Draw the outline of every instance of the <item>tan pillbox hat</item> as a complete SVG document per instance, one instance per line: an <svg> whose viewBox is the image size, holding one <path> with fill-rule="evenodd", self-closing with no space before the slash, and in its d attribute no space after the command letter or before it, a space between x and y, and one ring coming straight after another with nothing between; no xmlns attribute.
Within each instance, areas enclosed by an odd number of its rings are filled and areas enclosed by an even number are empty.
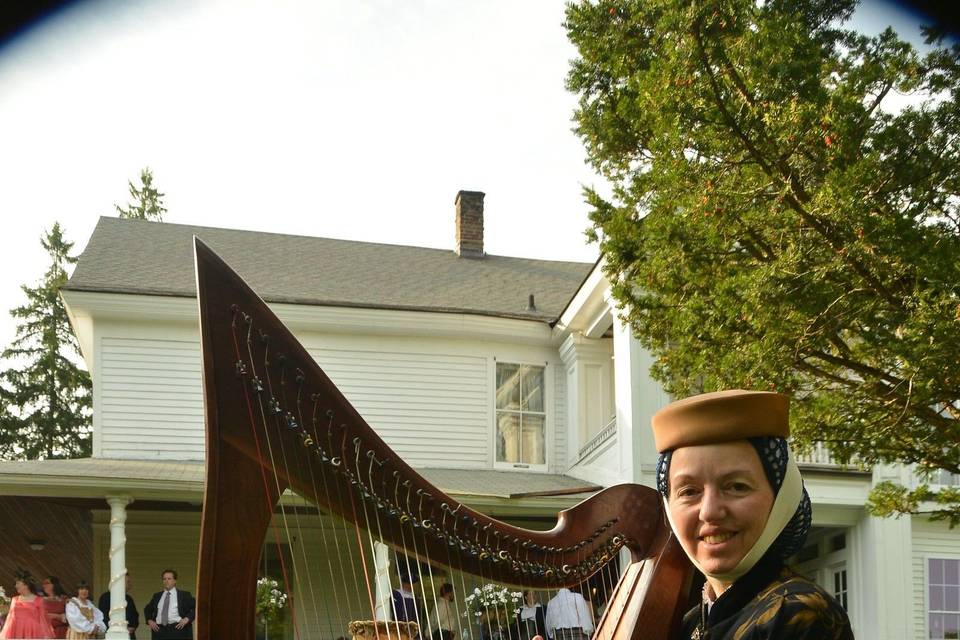
<svg viewBox="0 0 960 640"><path fill-rule="evenodd" d="M656 448L660 453L680 447L730 441L759 436L774 436L786 438L789 434L788 414L789 408L789 396L773 392L738 390L728 390L697 395L674 402L657 412L651 419Z"/></svg>

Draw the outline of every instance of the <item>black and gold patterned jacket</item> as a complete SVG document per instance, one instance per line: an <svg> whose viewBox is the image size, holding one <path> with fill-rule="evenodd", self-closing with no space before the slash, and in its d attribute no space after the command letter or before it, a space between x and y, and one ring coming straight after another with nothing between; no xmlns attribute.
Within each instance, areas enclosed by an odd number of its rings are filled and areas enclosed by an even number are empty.
<svg viewBox="0 0 960 640"><path fill-rule="evenodd" d="M820 587L783 566L779 561L769 562L760 563L739 579L714 602L708 613L706 604L694 608L686 614L683 620L681 638L695 640L853 640L853 635L847 615L838 602Z"/></svg>

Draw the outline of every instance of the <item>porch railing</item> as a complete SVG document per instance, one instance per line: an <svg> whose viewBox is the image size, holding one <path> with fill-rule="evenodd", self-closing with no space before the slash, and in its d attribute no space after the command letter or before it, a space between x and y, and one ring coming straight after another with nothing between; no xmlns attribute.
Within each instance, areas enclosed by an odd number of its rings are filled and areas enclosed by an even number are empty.
<svg viewBox="0 0 960 640"><path fill-rule="evenodd" d="M833 470L856 471L865 471L864 467L858 463L855 458L846 464L843 464L835 458L827 445L821 442L817 442L811 448L796 455L796 461L799 466L814 467Z"/></svg>
<svg viewBox="0 0 960 640"><path fill-rule="evenodd" d="M578 456L578 460L581 460L599 447L605 442L614 436L617 430L617 420L614 416L602 429L593 436L579 449Z"/></svg>

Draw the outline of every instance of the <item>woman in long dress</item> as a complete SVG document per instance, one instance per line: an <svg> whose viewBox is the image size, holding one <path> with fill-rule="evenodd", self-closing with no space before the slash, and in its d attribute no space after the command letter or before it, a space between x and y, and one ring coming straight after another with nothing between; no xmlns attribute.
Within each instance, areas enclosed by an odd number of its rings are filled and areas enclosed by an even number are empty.
<svg viewBox="0 0 960 640"><path fill-rule="evenodd" d="M40 584L45 595L44 600L48 619L54 631L54 637L58 639L65 638L69 626L66 621L65 608L68 596L58 577L54 576L49 576Z"/></svg>
<svg viewBox="0 0 960 640"><path fill-rule="evenodd" d="M90 592L89 585L82 581L77 584L77 596L67 602L65 610L69 628L66 635L66 640L89 640L106 631L102 612L89 600Z"/></svg>
<svg viewBox="0 0 960 640"><path fill-rule="evenodd" d="M35 595L36 585L32 577L27 573L20 573L16 576L15 587L18 595L13 597L10 604L10 610L0 634L0 639L48 639L54 637L54 632L46 616L46 611L43 598Z"/></svg>

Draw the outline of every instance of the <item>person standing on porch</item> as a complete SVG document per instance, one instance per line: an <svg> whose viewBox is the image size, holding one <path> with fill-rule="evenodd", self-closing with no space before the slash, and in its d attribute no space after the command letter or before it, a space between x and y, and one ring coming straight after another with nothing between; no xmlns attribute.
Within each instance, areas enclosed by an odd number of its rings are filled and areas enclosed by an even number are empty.
<svg viewBox="0 0 960 640"><path fill-rule="evenodd" d="M48 639L54 637L54 632L47 618L43 598L36 595L37 588L34 580L28 572L20 571L16 574L15 588L18 595L11 599L9 612L0 633L0 639Z"/></svg>
<svg viewBox="0 0 960 640"><path fill-rule="evenodd" d="M594 622L587 602L579 592L562 587L555 596L548 602L545 618L546 633L554 640L587 640L594 629Z"/></svg>
<svg viewBox="0 0 960 640"><path fill-rule="evenodd" d="M162 572L162 578L164 590L154 594L144 611L144 615L152 632L152 640L190 640L193 636L192 623L194 618L195 604L193 596L188 592L176 588L177 578L177 572L171 569L167 569Z"/></svg>
<svg viewBox="0 0 960 640"><path fill-rule="evenodd" d="M69 598L58 577L54 576L49 576L40 583L44 594L44 601L47 617L54 631L54 637L58 639L62 639L66 637L68 626L66 619L65 611L66 603Z"/></svg>
<svg viewBox="0 0 960 640"><path fill-rule="evenodd" d="M125 616L129 637L132 640L136 638L135 632L139 624L139 614L134 601L130 593L132 586L132 580L128 572L125 577L126 605ZM104 614L108 621L108 626L112 616L110 604L110 592L109 590L101 594L98 603L98 607Z"/></svg>
<svg viewBox="0 0 960 640"><path fill-rule="evenodd" d="M66 602L65 615L69 626L65 636L66 640L90 640L107 631L102 612L94 606L89 599L90 593L89 585L84 581L80 581L76 587L77 596Z"/></svg>

